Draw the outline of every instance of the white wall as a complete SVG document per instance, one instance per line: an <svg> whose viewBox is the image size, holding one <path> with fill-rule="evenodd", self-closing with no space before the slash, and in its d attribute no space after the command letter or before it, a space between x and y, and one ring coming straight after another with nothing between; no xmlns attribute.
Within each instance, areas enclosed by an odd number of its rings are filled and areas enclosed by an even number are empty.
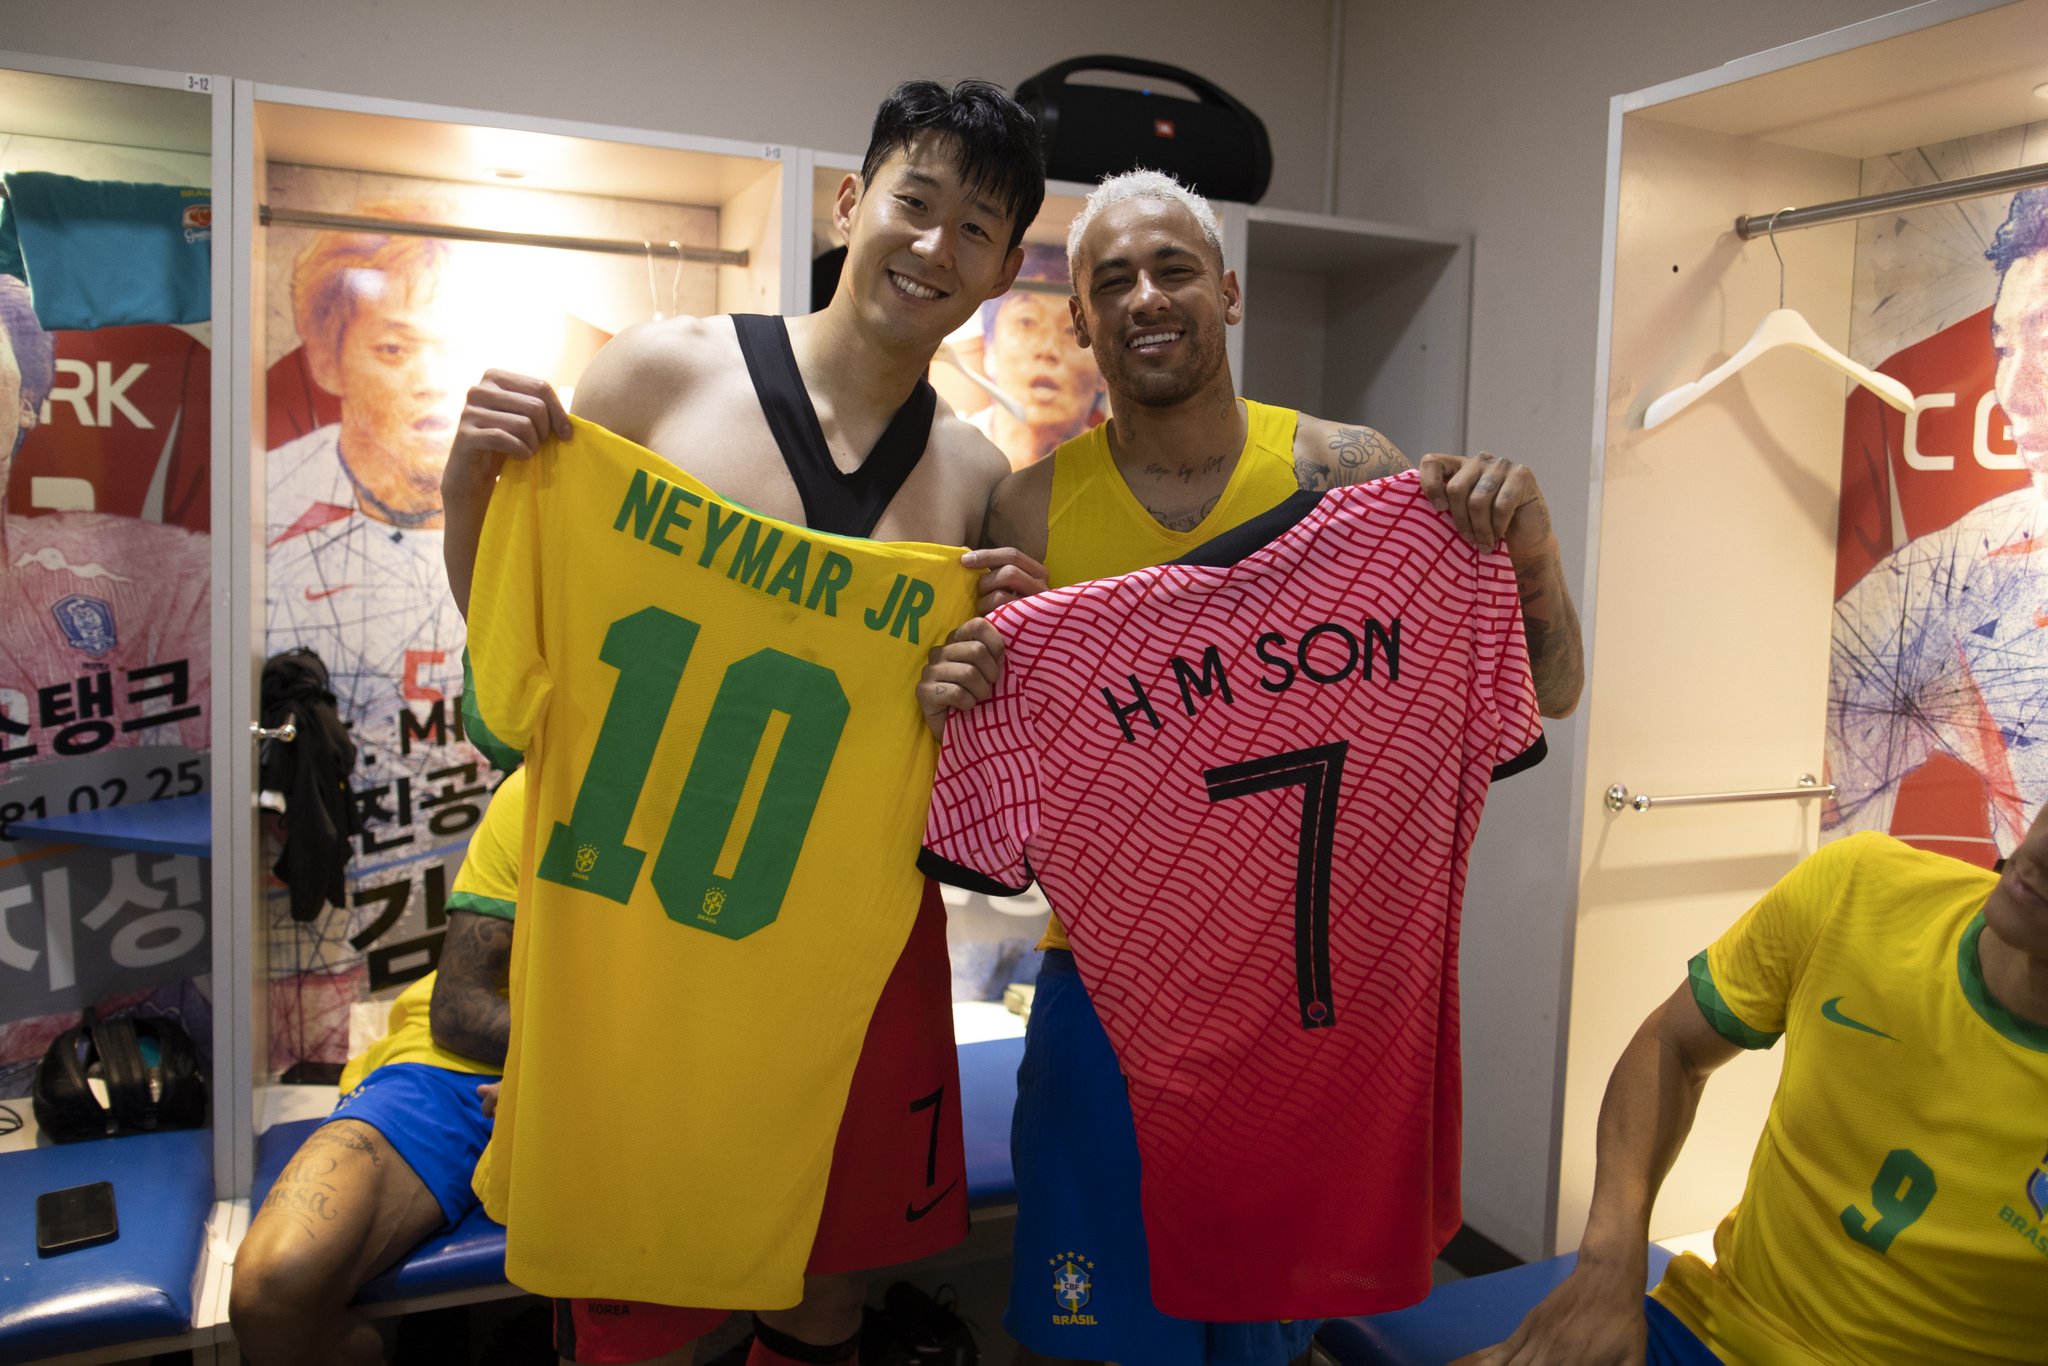
<svg viewBox="0 0 2048 1366"><path fill-rule="evenodd" d="M982 77L1008 87L1064 58L1093 52L1140 55L1186 67L1219 83L1260 113L1277 148L1271 203L1305 209L1319 206L1324 167L1328 6L1324 0L1165 0L1105 5L1096 0L1035 0L1029 6L887 0L581 0L72 0L0 0L0 49L243 77L285 85L843 151L862 150L876 103L900 79Z"/></svg>
<svg viewBox="0 0 2048 1366"><path fill-rule="evenodd" d="M1576 584L1582 582L1587 522L1609 98L1903 7L1891 0L1565 0L1534 4L1483 0L1437 0L1430 5L1348 0L1338 212L1477 234L1468 444L1523 460L1538 471ZM1526 1258L1547 1252L1562 1056L1557 1044L1576 898L1576 852L1567 839L1574 804L1570 756L1578 745L1577 720L1550 727L1553 760L1497 788L1490 800L1466 900L1464 952L1466 1107L1465 1211L1468 1223ZM1639 965L1677 986L1684 960Z"/></svg>
<svg viewBox="0 0 2048 1366"><path fill-rule="evenodd" d="M1157 0L1108 6L1095 0L1038 0L1022 28L1007 19L1017 7L890 0L834 4L789 0L589 0L575 9L556 0L278 3L274 0L0 0L0 48L246 77L275 83L831 149L859 150L876 100L900 77L982 75L1008 85L1066 55L1120 51L1181 64L1214 79L1260 112L1274 138L1277 168L1268 204L1310 210L1322 207L1327 7L1323 0ZM1478 234L1469 441L1531 463L1545 486L1576 584L1583 568L1608 98L1900 7L1889 0L1347 0L1339 213ZM1554 760L1495 792L1473 871L1466 931L1467 1219L1524 1257L1546 1250L1561 1060L1556 1042L1574 897L1567 833L1574 723L1553 727ZM1683 964L1644 965L1677 981Z"/></svg>

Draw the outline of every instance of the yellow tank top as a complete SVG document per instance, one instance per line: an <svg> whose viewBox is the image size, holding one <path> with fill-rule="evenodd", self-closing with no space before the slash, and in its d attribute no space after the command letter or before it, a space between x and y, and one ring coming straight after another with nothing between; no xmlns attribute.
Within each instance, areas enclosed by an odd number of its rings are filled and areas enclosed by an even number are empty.
<svg viewBox="0 0 2048 1366"><path fill-rule="evenodd" d="M1275 507L1299 488L1292 450L1299 411L1262 404L1243 399L1247 420L1247 439L1225 488L1207 517L1188 532L1176 532L1161 525L1137 498L1117 468L1110 449L1107 422L1063 443L1054 453L1045 560L1051 588L1130 572L1176 559L1223 532ZM1070 947L1056 913L1037 947L1065 949Z"/></svg>

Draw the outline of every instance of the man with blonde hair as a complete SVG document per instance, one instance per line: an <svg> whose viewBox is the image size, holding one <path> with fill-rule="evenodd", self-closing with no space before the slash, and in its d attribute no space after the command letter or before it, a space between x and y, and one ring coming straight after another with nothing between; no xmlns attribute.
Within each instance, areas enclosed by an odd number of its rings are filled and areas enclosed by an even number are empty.
<svg viewBox="0 0 2048 1366"><path fill-rule="evenodd" d="M1011 474L994 492L986 535L1043 561L1053 588L1174 560L1301 491L1362 482L1407 470L1407 459L1379 432L1237 398L1228 367L1224 333L1243 316L1239 283L1224 262L1220 226L1208 203L1162 173L1139 171L1108 179L1093 192L1070 230L1071 312L1079 344L1093 350L1113 403L1111 421L1063 444L1050 458ZM1109 1041L1084 989L1056 916L1040 946L1047 950L1029 1022L1012 1135L1019 1209L1007 1330L1031 1354L1118 1361L1125 1366L1277 1366L1304 1350L1313 1323L1206 1323L1167 1317L1153 1306L1139 1196L1139 1159L1130 1107ZM1473 544L1490 551L1504 536L1519 580L1532 669L1543 714L1563 717L1575 706L1584 673L1578 628L1542 495L1527 467L1485 455L1424 457L1422 487ZM1455 1048L1447 1064L1449 1112L1436 1127L1456 1140ZM974 683L962 665L936 665L935 689L955 674L963 690ZM1449 1161L1449 1224L1455 1229L1456 1161Z"/></svg>

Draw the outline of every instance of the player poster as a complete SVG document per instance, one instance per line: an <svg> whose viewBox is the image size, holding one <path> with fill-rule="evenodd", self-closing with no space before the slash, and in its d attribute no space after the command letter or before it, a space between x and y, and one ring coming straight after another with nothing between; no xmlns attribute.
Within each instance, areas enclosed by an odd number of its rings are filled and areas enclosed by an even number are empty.
<svg viewBox="0 0 2048 1366"><path fill-rule="evenodd" d="M177 1018L210 1063L210 911L205 864L195 857L101 849L35 837L20 826L31 819L203 793L208 773L210 328L149 322L86 331L45 328L24 277L0 274L0 1098L24 1096L44 1049L91 1004L104 1016L137 1013ZM11 135L0 140L0 170L188 187L178 229L205 241L207 157ZM137 280L137 295L151 295L166 281Z"/></svg>
<svg viewBox="0 0 2048 1366"><path fill-rule="evenodd" d="M1918 846L1987 865L2013 848L2048 791L2048 533L2048 187L1863 220L1859 228L1850 350L1854 358L1904 382L1918 399L1911 413L1898 413L1858 388L1847 402L1827 737L1827 769L1841 791L1825 817L1829 835L1884 829ZM1861 189L1869 193L2048 161L2048 122L1871 159Z"/></svg>
<svg viewBox="0 0 2048 1366"><path fill-rule="evenodd" d="M627 325L665 314L715 312L715 266L681 263L673 246L715 244L715 210L275 164L269 168L269 202L299 211L647 242L643 257L453 242L435 236L274 226L267 236L266 656L303 646L321 655L358 752L353 787L359 826L347 880L347 905L295 923L283 888L269 896L272 1069L310 1078L348 1057L350 1006L422 976L436 963L445 926L444 899L496 776L462 732L463 622L449 594L443 559L439 481L467 389L488 366L546 377L569 397L576 377L603 342Z"/></svg>
<svg viewBox="0 0 2048 1366"><path fill-rule="evenodd" d="M986 303L942 348L931 372L934 385L955 409L1001 448L1014 470L1043 458L1061 443L1102 422L1107 414L1106 390L1092 352L1076 342L1068 302L1071 291L1064 248L1044 243L1027 243L1025 264L1010 292Z"/></svg>

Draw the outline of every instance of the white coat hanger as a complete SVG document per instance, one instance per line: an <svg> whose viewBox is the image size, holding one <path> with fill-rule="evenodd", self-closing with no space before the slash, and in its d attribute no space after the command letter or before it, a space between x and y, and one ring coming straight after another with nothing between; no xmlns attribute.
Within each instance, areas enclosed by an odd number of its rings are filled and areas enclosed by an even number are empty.
<svg viewBox="0 0 2048 1366"><path fill-rule="evenodd" d="M660 307L660 300L656 285L653 250L651 241L643 239L643 250L645 257L647 279L650 295L650 303L651 317L653 321L662 321L665 316Z"/></svg>
<svg viewBox="0 0 2048 1366"><path fill-rule="evenodd" d="M1648 406L1642 423L1645 429L1657 427L1705 395L1761 355L1782 346L1793 346L1822 360L1900 411L1911 411L1916 399L1903 383L1857 363L1825 342L1801 314L1784 306L1785 266L1775 241L1774 225L1777 214L1773 214L1767 230L1779 267L1779 306L1766 314L1749 340L1723 363L1701 379L1664 393Z"/></svg>

